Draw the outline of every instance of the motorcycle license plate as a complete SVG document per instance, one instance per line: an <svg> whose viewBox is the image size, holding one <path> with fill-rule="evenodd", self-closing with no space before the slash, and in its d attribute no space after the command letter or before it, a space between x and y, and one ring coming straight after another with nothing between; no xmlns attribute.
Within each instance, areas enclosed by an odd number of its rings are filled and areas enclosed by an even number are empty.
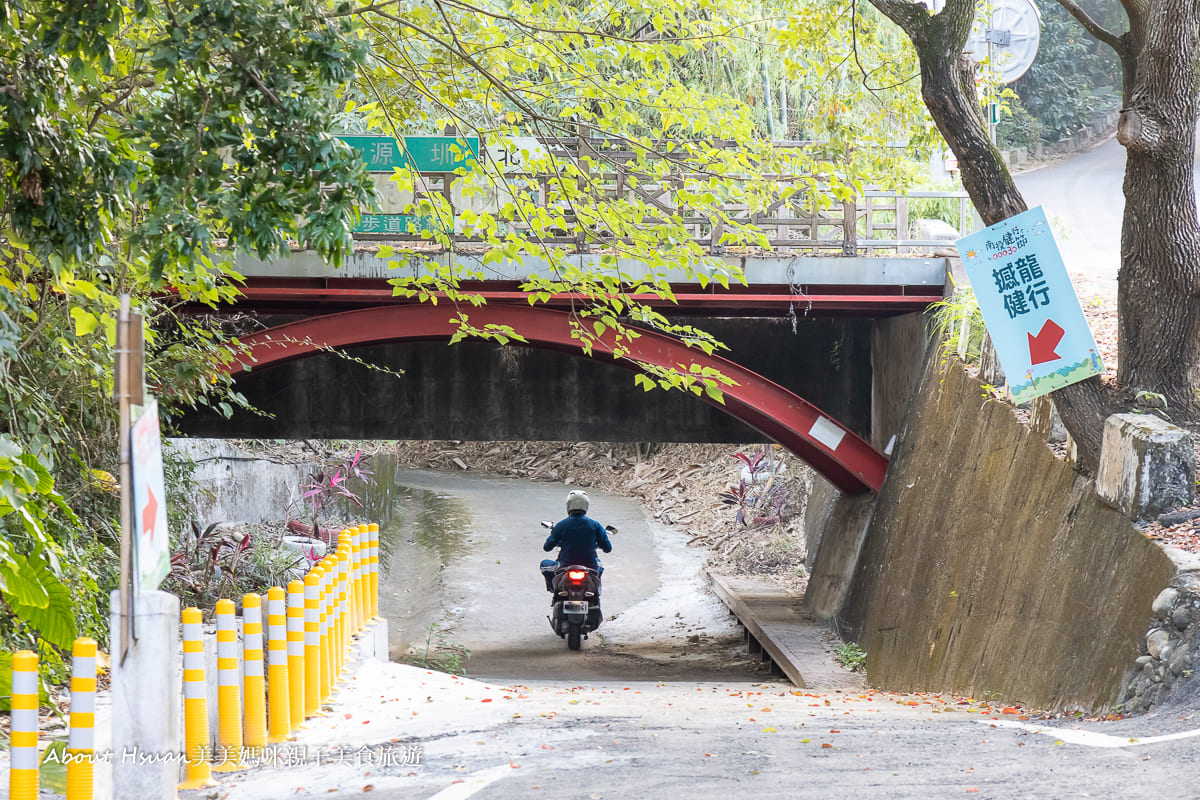
<svg viewBox="0 0 1200 800"><path fill-rule="evenodd" d="M588 603L585 601L563 601L563 614L588 614Z"/></svg>

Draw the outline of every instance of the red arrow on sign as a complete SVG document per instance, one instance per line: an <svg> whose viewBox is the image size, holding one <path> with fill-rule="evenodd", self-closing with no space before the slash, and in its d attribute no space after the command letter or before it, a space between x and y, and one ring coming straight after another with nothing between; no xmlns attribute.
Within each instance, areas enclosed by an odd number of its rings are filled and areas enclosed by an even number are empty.
<svg viewBox="0 0 1200 800"><path fill-rule="evenodd" d="M155 527L158 503L151 488L147 485L147 501L143 509L142 516L142 527L144 532L152 543L155 531Z"/></svg>
<svg viewBox="0 0 1200 800"><path fill-rule="evenodd" d="M1055 351L1055 347L1059 344L1065 334L1065 330L1052 320L1047 320L1043 325L1037 336L1027 332L1031 363L1033 365L1051 362L1062 358Z"/></svg>

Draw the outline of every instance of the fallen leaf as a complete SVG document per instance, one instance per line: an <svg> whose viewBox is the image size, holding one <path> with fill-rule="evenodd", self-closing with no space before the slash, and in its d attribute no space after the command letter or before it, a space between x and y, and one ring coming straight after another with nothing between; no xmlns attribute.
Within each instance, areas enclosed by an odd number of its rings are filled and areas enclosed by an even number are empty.
<svg viewBox="0 0 1200 800"><path fill-rule="evenodd" d="M370 784L363 786L362 792L370 792L374 790L375 789L374 785Z"/></svg>
<svg viewBox="0 0 1200 800"><path fill-rule="evenodd" d="M764 734L765 733L772 733L777 732L775 728L773 727L767 727L763 729Z"/></svg>
<svg viewBox="0 0 1200 800"><path fill-rule="evenodd" d="M828 748L832 749L833 745L830 743L822 743L821 746L823 748Z"/></svg>

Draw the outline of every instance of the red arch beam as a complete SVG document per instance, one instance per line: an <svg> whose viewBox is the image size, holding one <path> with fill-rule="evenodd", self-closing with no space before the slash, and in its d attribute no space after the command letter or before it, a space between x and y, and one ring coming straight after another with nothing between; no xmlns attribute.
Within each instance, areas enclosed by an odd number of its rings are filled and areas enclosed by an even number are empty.
<svg viewBox="0 0 1200 800"><path fill-rule="evenodd" d="M880 490L888 460L853 432L803 398L732 361L688 348L676 339L643 329L640 337L629 342L630 357L659 367L688 369L692 364L714 368L737 383L724 390L725 405L702 398L766 435L805 460L845 494ZM447 306L418 305L384 306L314 317L282 325L242 338L250 352L224 369L234 375L252 366L259 368L310 355L325 347L344 347L396 341L447 340L458 329ZM470 324L481 327L488 324L507 325L527 339L530 345L582 355L577 340L572 338L569 313L525 305L491 303L469 310ZM629 359L615 359L614 363L634 370L637 366ZM598 344L594 352L612 353Z"/></svg>

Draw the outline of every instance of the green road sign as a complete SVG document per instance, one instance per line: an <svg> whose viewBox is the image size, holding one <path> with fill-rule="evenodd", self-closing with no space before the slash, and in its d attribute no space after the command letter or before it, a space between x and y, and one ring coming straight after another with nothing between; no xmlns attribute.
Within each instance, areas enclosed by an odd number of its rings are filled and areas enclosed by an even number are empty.
<svg viewBox="0 0 1200 800"><path fill-rule="evenodd" d="M404 136L400 140L387 136L345 135L339 138L362 153L368 171L390 173L397 168L412 168L421 173L451 172L461 169L470 169L474 164L480 149L479 136Z"/></svg>
<svg viewBox="0 0 1200 800"><path fill-rule="evenodd" d="M433 217L421 215L377 214L362 214L358 222L352 229L354 233L381 234L399 234L418 235L427 230L432 231L437 230L441 227Z"/></svg>

